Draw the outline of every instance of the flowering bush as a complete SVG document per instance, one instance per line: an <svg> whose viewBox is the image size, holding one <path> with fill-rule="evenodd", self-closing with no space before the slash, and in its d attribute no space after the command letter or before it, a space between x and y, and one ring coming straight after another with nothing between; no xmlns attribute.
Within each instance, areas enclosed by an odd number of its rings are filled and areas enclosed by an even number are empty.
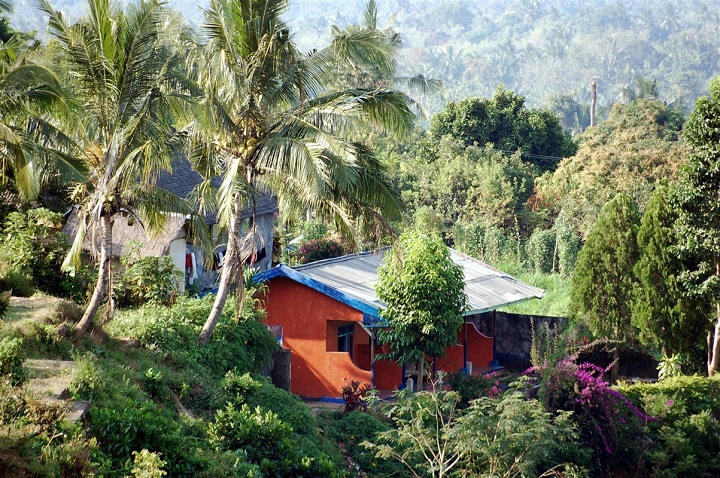
<svg viewBox="0 0 720 478"><path fill-rule="evenodd" d="M301 264L308 263L324 259L342 256L345 254L345 250L343 246L338 240L334 239L323 238L321 239L314 239L303 242L296 253L297 259Z"/></svg>
<svg viewBox="0 0 720 478"><path fill-rule="evenodd" d="M620 392L611 388L604 377L607 370L590 363L575 364L575 355L560 360L553 365L543 369L534 367L525 373L541 377L540 394L548 410L553 411L561 410L572 411L581 431L582 443L593 450L597 467L605 471L611 470L620 465L626 468L629 463L639 463L638 458L647 443L643 427L649 422L657 420L642 411Z"/></svg>
<svg viewBox="0 0 720 478"><path fill-rule="evenodd" d="M498 398L501 393L500 386L496 372L475 377L470 375L462 371L457 372L457 373L450 375L448 382L450 389L459 393L461 399L458 405L462 408L468 406L470 401L485 396L492 398Z"/></svg>

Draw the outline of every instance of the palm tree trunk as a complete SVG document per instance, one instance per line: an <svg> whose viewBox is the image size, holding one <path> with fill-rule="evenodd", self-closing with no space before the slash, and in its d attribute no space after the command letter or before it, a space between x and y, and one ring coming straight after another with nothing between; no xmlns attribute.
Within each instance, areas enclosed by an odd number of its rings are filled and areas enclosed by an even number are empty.
<svg viewBox="0 0 720 478"><path fill-rule="evenodd" d="M241 262L239 242L239 236L242 219L242 205L239 194L237 195L235 201L234 219L230 225L226 252L223 261L217 294L213 306L200 334L198 340L198 345L206 345L215 328L223 310L238 268L242 266ZM242 287L239 287L238 293L242 293Z"/></svg>
<svg viewBox="0 0 720 478"><path fill-rule="evenodd" d="M110 268L112 241L112 219L108 213L103 213L100 218L101 228L101 244L100 259L97 282L94 291L83 316L76 326L75 331L76 336L83 335L91 326L104 297L106 288L110 288Z"/></svg>

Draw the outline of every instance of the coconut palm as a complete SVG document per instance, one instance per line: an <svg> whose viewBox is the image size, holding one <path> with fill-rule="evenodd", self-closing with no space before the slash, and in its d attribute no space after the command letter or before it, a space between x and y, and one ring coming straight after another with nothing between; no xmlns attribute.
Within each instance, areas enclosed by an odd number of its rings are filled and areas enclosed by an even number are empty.
<svg viewBox="0 0 720 478"><path fill-rule="evenodd" d="M360 28L349 31L338 31L329 47L306 54L299 52L287 27L280 18L287 4L281 0L210 0L203 27L207 42L194 55L194 66L206 95L193 115L195 119L187 130L194 145L191 156L208 179L219 172L223 178L216 197L204 182L196 194L211 206L216 198L219 221L228 231L227 250L221 272L216 300L199 338L199 343L206 343L213 331L235 279L242 277L242 265L257 243L250 227L250 236L240 237L242 208L253 206L257 192L276 194L283 209L310 210L318 217L334 220L358 234L357 217L361 215L363 228L381 224L383 213L398 210L397 198L386 180L381 167L359 140L371 130L403 134L411 128L414 117L403 94L387 89L336 89L331 87L340 63L350 64L371 61L389 75L392 70L394 49L376 29ZM242 287L237 288L241 302Z"/></svg>
<svg viewBox="0 0 720 478"><path fill-rule="evenodd" d="M88 170L87 181L77 183L71 195L78 205L78 231L63 266L67 269L78 267L83 244L88 236L94 249L99 249L98 279L84 315L76 327L76 333L83 333L89 328L106 294L111 295L111 257L113 216L119 213L130 215L144 222L144 226L153 230L161 229L169 211L191 214L193 210L188 203L155 186L154 182L160 170L169 170L179 142L174 126L175 114L184 102L189 83L184 80L184 59L178 46L185 42L185 26L160 0L141 1L123 11L118 4L110 0L89 0L89 15L70 26L47 0L43 0L40 7L49 17L50 32L60 45L59 62L64 70L79 107L66 126L67 134L76 145L75 153ZM108 310L112 313L112 299Z"/></svg>
<svg viewBox="0 0 720 478"><path fill-rule="evenodd" d="M7 42L0 41L0 131L0 172L4 185L8 178L12 178L15 186L23 199L32 200L38 195L43 172L48 172L48 167L69 172L76 172L77 165L71 158L64 155L53 147L64 139L54 126L48 121L48 113L64 106L66 97L60 81L52 69L42 57L37 45L28 45L22 37L14 34Z"/></svg>

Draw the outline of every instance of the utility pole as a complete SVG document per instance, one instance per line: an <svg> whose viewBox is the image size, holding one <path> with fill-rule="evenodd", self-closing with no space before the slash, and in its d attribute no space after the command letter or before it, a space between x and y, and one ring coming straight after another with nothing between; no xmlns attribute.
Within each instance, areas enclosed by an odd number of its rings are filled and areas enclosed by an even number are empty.
<svg viewBox="0 0 720 478"><path fill-rule="evenodd" d="M597 94L597 83L594 79L591 84L591 95L590 118L590 125L591 127L595 125Z"/></svg>

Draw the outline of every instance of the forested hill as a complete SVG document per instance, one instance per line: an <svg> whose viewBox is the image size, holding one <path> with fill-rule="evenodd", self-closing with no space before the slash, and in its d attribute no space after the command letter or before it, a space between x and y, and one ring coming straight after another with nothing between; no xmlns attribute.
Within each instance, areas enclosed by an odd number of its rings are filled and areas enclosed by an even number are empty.
<svg viewBox="0 0 720 478"><path fill-rule="evenodd" d="M379 0L378 5L381 22L400 33L404 44L399 63L401 73L421 73L444 81L446 87L441 96L427 100L430 111L436 112L444 101L472 96L490 96L499 83L525 96L531 105L549 105L557 95L569 94L582 103L588 103L588 86L592 79L598 79L599 105L607 106L637 91L637 78L655 80L660 98L689 110L694 100L705 91L710 77L720 71L720 3L715 0L637 0L621 2L614 0L585 1L581 0L483 0ZM366 0L290 0L289 19L301 47L312 48L322 44L332 25L342 25L359 20ZM34 0L19 0L16 5L13 24L20 29L44 31L43 19L35 11ZM201 21L198 3L204 6L209 0L172 0L193 25ZM83 2L75 0L53 2L72 17L81 14Z"/></svg>

